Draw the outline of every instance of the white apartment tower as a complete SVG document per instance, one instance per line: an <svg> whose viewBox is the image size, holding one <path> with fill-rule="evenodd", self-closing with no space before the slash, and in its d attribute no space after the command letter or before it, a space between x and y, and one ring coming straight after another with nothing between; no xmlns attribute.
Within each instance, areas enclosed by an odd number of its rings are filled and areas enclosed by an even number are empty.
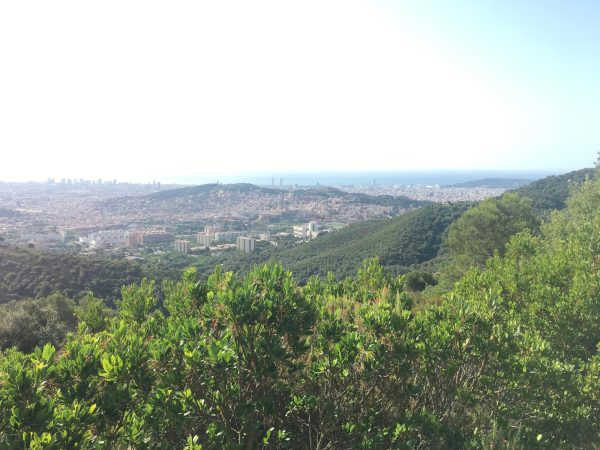
<svg viewBox="0 0 600 450"><path fill-rule="evenodd" d="M190 242L186 240L176 240L174 243L174 247L176 251L183 253L189 253L190 251Z"/></svg>
<svg viewBox="0 0 600 450"><path fill-rule="evenodd" d="M238 250L243 251L247 253L249 253L253 252L255 248L255 244L256 240L252 238L241 236L237 238L237 246Z"/></svg>

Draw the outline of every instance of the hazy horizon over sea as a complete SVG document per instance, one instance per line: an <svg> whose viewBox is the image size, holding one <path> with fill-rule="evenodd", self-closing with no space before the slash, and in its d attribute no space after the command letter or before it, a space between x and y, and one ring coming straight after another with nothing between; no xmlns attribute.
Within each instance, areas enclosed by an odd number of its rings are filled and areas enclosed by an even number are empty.
<svg viewBox="0 0 600 450"><path fill-rule="evenodd" d="M394 171L336 172L308 172L260 174L251 174L223 175L212 178L205 176L189 176L173 177L172 181L177 184L190 184L194 185L219 182L224 183L249 183L262 186L313 186L317 185L326 186L352 186L381 185L446 185L488 178L505 178L535 180L551 175L560 174L549 171L515 170L436 170L422 171L415 170L411 171Z"/></svg>

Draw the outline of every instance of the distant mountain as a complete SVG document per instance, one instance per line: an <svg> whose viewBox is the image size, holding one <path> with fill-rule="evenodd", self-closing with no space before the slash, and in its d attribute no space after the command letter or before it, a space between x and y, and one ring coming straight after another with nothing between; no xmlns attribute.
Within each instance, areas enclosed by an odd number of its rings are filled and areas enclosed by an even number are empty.
<svg viewBox="0 0 600 450"><path fill-rule="evenodd" d="M453 184L446 187L467 188L478 188L476 187L484 188L499 189L503 188L508 189L512 189L520 187L528 184L533 181L529 179L509 178L486 178L482 179L476 180Z"/></svg>
<svg viewBox="0 0 600 450"><path fill-rule="evenodd" d="M530 198L533 203L533 207L538 210L564 209L565 202L569 196L574 185L581 183L587 178L593 178L597 175L595 169L591 168L587 168L560 175L547 177L536 181L512 191L521 196Z"/></svg>
<svg viewBox="0 0 600 450"><path fill-rule="evenodd" d="M364 214L370 217L381 215L393 215L430 203L401 196L377 196L344 192L335 188L323 187L293 190L283 190L267 188L245 183L236 184L208 184L167 190L144 196L113 198L100 203L103 214L124 220L133 219L138 223L156 223L211 220L216 217L240 218L244 220L253 220L262 212L270 212L284 214L290 219L304 220L307 215L318 212L317 219L339 215L346 216L352 212L346 207L353 206L373 205L391 208L385 211L371 211ZM357 216L358 220L365 217Z"/></svg>
<svg viewBox="0 0 600 450"><path fill-rule="evenodd" d="M297 195L304 196L315 196L326 197L334 195L341 196L345 194L345 192L337 188L325 186L319 186L319 187L300 189L295 191Z"/></svg>
<svg viewBox="0 0 600 450"><path fill-rule="evenodd" d="M146 196L147 199L166 200L170 200L185 197L203 196L215 194L220 192L241 193L247 193L252 192L261 193L269 195L277 195L282 191L257 186L252 184L245 183L225 184L210 183L202 185L171 189L154 193Z"/></svg>
<svg viewBox="0 0 600 450"><path fill-rule="evenodd" d="M431 203L412 199L402 196L378 195L371 195L359 193L349 193L333 187L323 186L305 189L285 190L262 187L247 183L225 184L214 184L209 184L187 187L154 193L144 198L161 201L166 200L173 201L173 200L205 197L212 196L219 196L225 194L256 194L268 197L285 195L302 199L339 197L350 203L357 203L374 204L384 206L416 207Z"/></svg>

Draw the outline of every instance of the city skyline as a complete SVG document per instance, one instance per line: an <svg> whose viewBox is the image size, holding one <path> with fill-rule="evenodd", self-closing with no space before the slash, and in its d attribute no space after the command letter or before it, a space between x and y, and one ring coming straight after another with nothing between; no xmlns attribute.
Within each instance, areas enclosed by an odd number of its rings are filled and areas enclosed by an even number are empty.
<svg viewBox="0 0 600 450"><path fill-rule="evenodd" d="M127 184L134 185L154 185L158 187L171 188L178 186L194 186L216 184L249 184L258 186L279 188L320 186L341 187L345 186L400 185L434 185L447 186L457 183L487 179L520 180L532 181L552 175L561 175L566 172L542 170L429 170L361 171L352 171L257 172L255 172L163 177L159 180L153 179L110 179L100 178L94 179L78 177L68 178L41 177L37 179L11 180L0 179L0 183L15 183L20 184L35 183L55 185L102 185L107 186Z"/></svg>

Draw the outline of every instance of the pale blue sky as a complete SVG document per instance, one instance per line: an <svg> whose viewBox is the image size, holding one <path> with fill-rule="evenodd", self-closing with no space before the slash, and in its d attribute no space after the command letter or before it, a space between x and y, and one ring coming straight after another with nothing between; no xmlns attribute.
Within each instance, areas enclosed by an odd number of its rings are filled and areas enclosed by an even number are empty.
<svg viewBox="0 0 600 450"><path fill-rule="evenodd" d="M569 166L590 164L590 155L600 149L600 1L539 0L413 1L398 2L383 0L379 3L398 27L408 24L403 19L408 17L412 32L437 46L467 70L488 81L496 89L517 97L539 117L541 129L532 129L530 136L532 146L521 149L525 154L519 159L529 166L536 164L546 167Z"/></svg>
<svg viewBox="0 0 600 450"><path fill-rule="evenodd" d="M96 178L138 181L191 176L211 176L310 170L515 169L563 172L592 165L600 146L600 1L435 1L349 0L176 2L106 0L97 4L77 1L46 2L0 2L0 147L2 154L0 179Z"/></svg>
<svg viewBox="0 0 600 450"><path fill-rule="evenodd" d="M451 55L474 70L512 89L528 90L536 95L554 98L557 104L571 101L575 107L587 105L594 107L598 111L600 95L600 84L597 79L600 72L600 1L533 1L529 0L477 1L456 0L452 1L417 1L396 3L388 1L381 1L382 7L389 12L391 20L404 16L415 20L414 31L422 34L423 38L443 47Z"/></svg>

